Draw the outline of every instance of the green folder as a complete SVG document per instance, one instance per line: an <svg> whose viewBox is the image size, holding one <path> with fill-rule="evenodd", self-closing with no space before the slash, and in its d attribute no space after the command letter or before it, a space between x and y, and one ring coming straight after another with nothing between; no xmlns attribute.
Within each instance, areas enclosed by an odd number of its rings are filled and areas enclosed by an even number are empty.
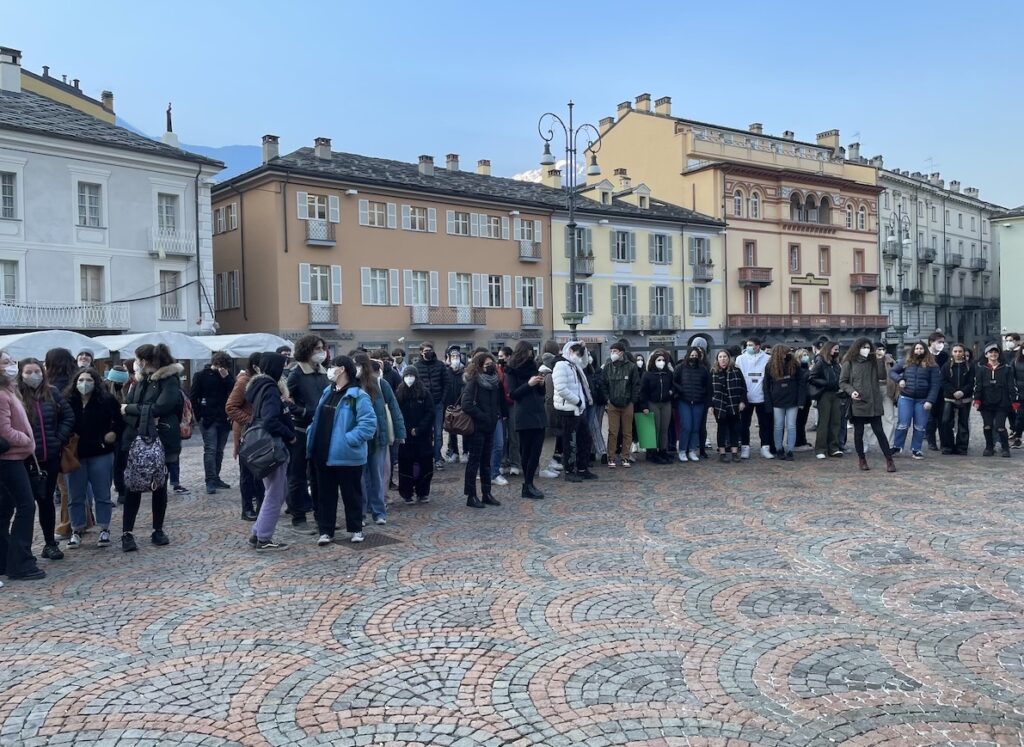
<svg viewBox="0 0 1024 747"><path fill-rule="evenodd" d="M654 414L651 412L645 414L641 412L635 414L635 420L638 446L642 449L657 449L657 438Z"/></svg>

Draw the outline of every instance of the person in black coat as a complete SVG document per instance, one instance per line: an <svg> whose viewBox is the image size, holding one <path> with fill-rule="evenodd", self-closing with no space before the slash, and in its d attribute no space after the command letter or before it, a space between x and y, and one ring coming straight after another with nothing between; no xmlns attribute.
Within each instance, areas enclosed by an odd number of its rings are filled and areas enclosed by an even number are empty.
<svg viewBox="0 0 1024 747"><path fill-rule="evenodd" d="M792 349L785 345L778 345L773 348L770 360L767 365L764 385L765 403L773 412L775 450L781 459L793 462L796 437L796 421L799 409L807 397L807 372L796 358Z"/></svg>
<svg viewBox="0 0 1024 747"><path fill-rule="evenodd" d="M707 408L711 400L710 373L708 367L704 364L701 350L691 346L683 360L676 365L673 376L675 394L677 401L681 431L678 450L680 461L700 461L699 448L701 421L705 417Z"/></svg>
<svg viewBox="0 0 1024 747"><path fill-rule="evenodd" d="M659 349L650 354L647 370L641 377L639 408L644 414L653 413L655 422L656 448L647 450L647 460L656 464L667 464L672 463L667 454L668 434L674 396L674 387L673 376L668 353Z"/></svg>
<svg viewBox="0 0 1024 747"><path fill-rule="evenodd" d="M958 343L952 346L950 359L942 368L942 398L944 402L941 425L940 441L943 445L942 453L967 455L969 446L969 424L971 401L975 386L975 366L967 360L965 345Z"/></svg>
<svg viewBox="0 0 1024 747"><path fill-rule="evenodd" d="M1011 409L1016 413L1021 407L1013 370L1002 363L998 345L990 344L985 349L986 363L979 364L976 371L974 395L974 405L981 413L983 421L983 429L986 445L983 456L994 456L994 434L998 434L1003 457L1011 457L1006 421Z"/></svg>
<svg viewBox="0 0 1024 747"><path fill-rule="evenodd" d="M203 458L206 490L208 494L214 494L218 488L231 489L220 477L226 443L231 431L225 408L227 400L234 385L234 378L230 372L232 364L229 356L221 351L212 355L210 364L194 376L190 390L190 399L194 415L200 426L204 449Z"/></svg>
<svg viewBox="0 0 1024 747"><path fill-rule="evenodd" d="M459 346L451 346L446 353L445 367L448 377L442 399L442 412L450 406L459 405L465 386L464 374L465 370ZM462 437L462 449L460 453L460 437L453 433L448 433L448 446L444 457L446 462L453 463L464 462L468 460L468 441Z"/></svg>
<svg viewBox="0 0 1024 747"><path fill-rule="evenodd" d="M447 366L442 361L438 360L433 345L429 343L423 343L420 347L420 359L416 362L415 367L420 381L428 390L435 405L434 438L434 454L435 468L443 469L445 464L442 458L441 449L443 432L442 428L445 408L444 404L444 396L450 380L451 374Z"/></svg>
<svg viewBox="0 0 1024 747"><path fill-rule="evenodd" d="M408 367L395 393L406 427L406 438L398 447L399 494L408 505L417 501L428 504L433 473L433 427L435 407L430 393L419 380L416 367Z"/></svg>
<svg viewBox="0 0 1024 747"><path fill-rule="evenodd" d="M545 404L545 377L539 372L532 345L526 341L519 341L505 368L506 385L516 407L515 427L519 434L519 448L524 480L521 497L532 499L543 499L545 494L534 485L542 451L547 420Z"/></svg>
<svg viewBox="0 0 1024 747"><path fill-rule="evenodd" d="M327 372L323 365L326 360L325 341L317 335L309 334L296 341L293 353L295 364L288 373L286 385L291 402L287 408L298 436L291 446L288 472L287 513L292 516L292 526L306 526L306 512L315 509L314 497L318 495L316 483L316 471L309 468L306 457L306 433L324 391L329 385Z"/></svg>
<svg viewBox="0 0 1024 747"><path fill-rule="evenodd" d="M825 460L828 456L841 457L843 453L840 443L842 412L842 401L846 395L840 393L839 384L841 369L839 355L840 347L838 343L826 341L821 345L820 351L809 371L809 398L817 401L818 419L815 443L816 458Z"/></svg>
<svg viewBox="0 0 1024 747"><path fill-rule="evenodd" d="M482 351L473 358L465 373L466 386L463 397L463 410L474 421L474 432L469 438L469 452L464 481L464 492L467 498L467 506L481 509L485 505L501 505L491 494L491 458L494 435L498 423L506 414L505 399L497 373L496 362L491 354ZM476 481L478 474L481 485L481 497L477 497Z"/></svg>

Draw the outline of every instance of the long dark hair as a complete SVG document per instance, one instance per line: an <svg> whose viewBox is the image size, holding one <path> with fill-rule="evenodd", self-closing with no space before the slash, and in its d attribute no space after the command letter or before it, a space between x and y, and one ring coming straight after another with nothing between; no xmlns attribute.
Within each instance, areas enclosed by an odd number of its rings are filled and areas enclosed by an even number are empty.
<svg viewBox="0 0 1024 747"><path fill-rule="evenodd" d="M355 380L359 387L361 388L374 400L379 396L381 391L374 374L373 363L368 354L364 352L359 352L352 357L353 363L361 368L360 374Z"/></svg>
<svg viewBox="0 0 1024 747"><path fill-rule="evenodd" d="M77 362L68 349L64 348L52 348L45 354L44 364L45 383L59 387L70 382L78 368Z"/></svg>
<svg viewBox="0 0 1024 747"><path fill-rule="evenodd" d="M781 379L787 376L795 376L801 365L786 345L777 345L773 348L771 357L768 364L768 370L771 376L775 379ZM790 359L785 358L788 354Z"/></svg>
<svg viewBox="0 0 1024 747"><path fill-rule="evenodd" d="M467 382L479 376L483 369L488 359L494 361L494 357L488 352L478 352L472 359L465 371L464 377Z"/></svg>
<svg viewBox="0 0 1024 747"><path fill-rule="evenodd" d="M96 368L92 367L87 367L78 370L73 376L64 393L65 398L71 401L72 403L83 404L81 394L77 388L77 384L81 376L88 375L93 379L94 387L91 396L98 399L110 396L104 387L102 377Z"/></svg>
<svg viewBox="0 0 1024 747"><path fill-rule="evenodd" d="M532 344L525 340L520 340L517 344L508 362L509 367L515 368L521 366L530 360L534 359L534 349Z"/></svg>
<svg viewBox="0 0 1024 747"><path fill-rule="evenodd" d="M24 383L23 374L24 368L29 365L37 365L43 372L43 364L35 358L28 357L19 362L19 371L17 379L17 384L19 397L29 413L30 420L35 419L35 412L32 406L36 402L53 402L52 392L44 377L43 383L35 390Z"/></svg>
<svg viewBox="0 0 1024 747"><path fill-rule="evenodd" d="M860 357L859 353L860 349L866 345L871 347L872 353L867 360L873 364L878 361L874 356L875 343L870 338L864 337L860 337L853 342L848 349L846 354L843 358L843 363L854 363L859 361Z"/></svg>
<svg viewBox="0 0 1024 747"><path fill-rule="evenodd" d="M426 390L418 374L414 368L411 372L407 371L403 376L403 379L396 390L396 399L401 403L411 400L416 401L423 400ZM406 384L404 380L406 376L412 376L415 380L411 387Z"/></svg>
<svg viewBox="0 0 1024 747"><path fill-rule="evenodd" d="M135 349L135 357L153 366L157 369L161 369L174 363L174 359L167 345L162 342L156 345L150 344L144 344Z"/></svg>

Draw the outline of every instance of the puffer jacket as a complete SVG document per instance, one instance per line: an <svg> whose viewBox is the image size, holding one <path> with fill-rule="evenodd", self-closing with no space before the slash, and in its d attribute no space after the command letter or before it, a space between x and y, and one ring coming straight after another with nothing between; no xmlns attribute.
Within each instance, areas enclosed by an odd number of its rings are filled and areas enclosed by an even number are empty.
<svg viewBox="0 0 1024 747"><path fill-rule="evenodd" d="M577 343L568 342L563 348L560 356L556 358L553 368L552 378L553 386L553 406L556 411L573 413L578 416L583 414L587 406L593 404L583 370L569 359L570 348Z"/></svg>
<svg viewBox="0 0 1024 747"><path fill-rule="evenodd" d="M1019 398L1024 398L1024 356L1017 355L1014 359L1012 364L1016 386L1018 391Z"/></svg>
<svg viewBox="0 0 1024 747"><path fill-rule="evenodd" d="M124 415L125 427L121 441L122 449L128 451L138 435L144 413L148 413L156 425L156 431L164 448L166 462L171 463L177 459L181 450L180 420L184 401L179 378L185 368L176 362L148 374L143 374L130 390L126 398Z"/></svg>
<svg viewBox="0 0 1024 747"><path fill-rule="evenodd" d="M538 367L535 360L531 358L519 366L507 365L505 375L511 397L516 402L514 423L516 430L544 429L548 423L545 407L545 388L541 386L530 386L528 382L534 376L539 375Z"/></svg>
<svg viewBox="0 0 1024 747"><path fill-rule="evenodd" d="M0 455L0 460L9 461L23 460L32 455L34 444L33 433L23 406L12 388L0 389L0 437L7 442L8 449Z"/></svg>
<svg viewBox="0 0 1024 747"><path fill-rule="evenodd" d="M463 411L473 419L475 430L480 433L493 433L499 420L505 416L506 410L504 394L499 380L494 387L489 389L480 384L478 377L474 377L466 382L463 399Z"/></svg>
<svg viewBox="0 0 1024 747"><path fill-rule="evenodd" d="M237 459L242 431L252 422L252 408L245 398L246 389L251 376L248 370L242 370L236 378L232 391L228 397L225 408L232 427L234 450L234 455Z"/></svg>
<svg viewBox="0 0 1024 747"><path fill-rule="evenodd" d="M673 372L666 368L661 370L646 371L643 375L641 381L640 401L639 406L641 410L649 410L651 404L658 403L671 402L674 396Z"/></svg>
<svg viewBox="0 0 1024 747"><path fill-rule="evenodd" d="M607 403L616 407L624 407L638 402L640 394L640 372L635 363L632 359L624 358L624 360L607 362L602 369L607 390Z"/></svg>
<svg viewBox="0 0 1024 747"><path fill-rule="evenodd" d="M813 396L816 400L824 392L839 392L839 381L841 373L841 364L837 361L832 360L826 361L820 354L815 357L814 362L809 371L809 378L808 382L809 392L813 392Z"/></svg>
<svg viewBox="0 0 1024 747"><path fill-rule="evenodd" d="M905 361L896 364L890 372L890 378L898 384L902 379L907 385L902 389L901 394L911 399L927 401L934 404L937 400L941 389L941 370L936 366L923 367L913 363L909 365Z"/></svg>
<svg viewBox="0 0 1024 747"><path fill-rule="evenodd" d="M1000 363L995 369L985 363L978 364L975 379L975 386L973 400L980 404L980 409L991 410L1009 410L1012 404L1019 400L1019 394L1012 369Z"/></svg>
<svg viewBox="0 0 1024 747"><path fill-rule="evenodd" d="M447 388L452 376L448 365L435 357L432 361L428 361L421 359L414 364L421 382L430 392L434 401L439 403L444 401Z"/></svg>
<svg viewBox="0 0 1024 747"><path fill-rule="evenodd" d="M840 382L840 390L851 396L850 403L850 412L852 416L871 418L883 416L883 395L878 384L878 361L873 355L867 359L861 359L844 362L841 367ZM858 393L859 399L851 398L854 392Z"/></svg>
<svg viewBox="0 0 1024 747"><path fill-rule="evenodd" d="M379 429L372 402L367 394L357 386L351 386L346 389L336 409L332 425L329 452L323 461L329 466L358 466L367 464L368 450L368 441L372 440L375 432ZM320 401L315 409L312 421L305 434L307 458L312 460L317 458L314 452L317 431L323 411L323 404L332 392L330 388L324 390ZM271 392L267 394L265 401L276 399ZM260 377L254 377L254 382Z"/></svg>
<svg viewBox="0 0 1024 747"><path fill-rule="evenodd" d="M707 404L712 400L711 390L710 373L707 367L699 360L692 364L688 358L676 366L673 377L676 397L682 402L689 404Z"/></svg>
<svg viewBox="0 0 1024 747"><path fill-rule="evenodd" d="M947 402L969 404L972 398L975 386L975 372L976 366L966 361L959 363L950 360L942 369L943 376L942 393ZM958 391L963 393L962 400L955 399L954 394Z"/></svg>
<svg viewBox="0 0 1024 747"><path fill-rule="evenodd" d="M36 458L42 463L59 457L61 449L70 440L75 424L75 415L69 403L54 387L50 387L51 400L36 400L25 406L36 442L35 452Z"/></svg>
<svg viewBox="0 0 1024 747"><path fill-rule="evenodd" d="M716 366L711 373L712 404L716 417L739 414L741 404L746 404L747 400L746 396L747 392L746 381L741 371L732 364L726 370Z"/></svg>

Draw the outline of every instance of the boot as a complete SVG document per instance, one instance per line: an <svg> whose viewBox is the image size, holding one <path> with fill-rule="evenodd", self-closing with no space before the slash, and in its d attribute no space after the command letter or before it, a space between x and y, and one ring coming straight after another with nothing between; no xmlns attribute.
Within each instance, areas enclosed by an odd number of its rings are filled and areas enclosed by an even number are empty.
<svg viewBox="0 0 1024 747"><path fill-rule="evenodd" d="M544 493L538 489L532 484L523 484L521 495L523 498L534 499L544 499Z"/></svg>
<svg viewBox="0 0 1024 747"><path fill-rule="evenodd" d="M870 469L865 456L859 456L858 466L860 470L865 471L869 471Z"/></svg>
<svg viewBox="0 0 1024 747"><path fill-rule="evenodd" d="M484 504L479 498L474 495L467 497L467 507L479 508L483 508Z"/></svg>
<svg viewBox="0 0 1024 747"><path fill-rule="evenodd" d="M1008 435L1006 431L1002 429L999 434L1000 443L1003 457L1011 457L1010 449L1010 445Z"/></svg>
<svg viewBox="0 0 1024 747"><path fill-rule="evenodd" d="M886 471L889 473L896 473L896 466L891 454L886 457Z"/></svg>
<svg viewBox="0 0 1024 747"><path fill-rule="evenodd" d="M500 501L493 497L493 495L488 494L483 496L482 503L486 505L497 506L501 505Z"/></svg>

